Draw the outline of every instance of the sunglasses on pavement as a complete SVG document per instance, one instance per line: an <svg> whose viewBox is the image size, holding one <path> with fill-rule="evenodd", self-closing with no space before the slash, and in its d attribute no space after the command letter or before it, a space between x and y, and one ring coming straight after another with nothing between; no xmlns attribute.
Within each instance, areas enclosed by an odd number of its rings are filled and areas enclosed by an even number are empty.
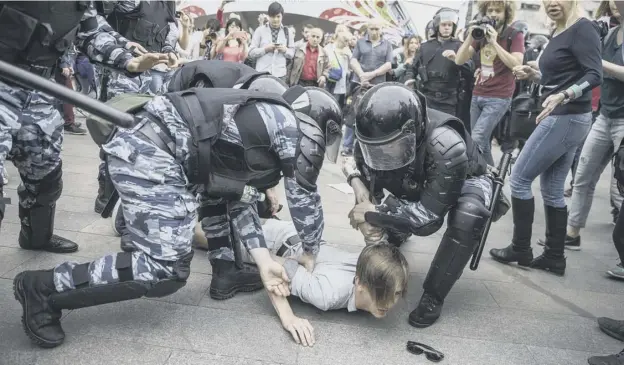
<svg viewBox="0 0 624 365"><path fill-rule="evenodd" d="M436 350L431 347L418 342L408 341L407 344L407 350L411 353L416 355L420 355L424 353L426 357L429 361L435 362L439 362L444 359L444 354Z"/></svg>

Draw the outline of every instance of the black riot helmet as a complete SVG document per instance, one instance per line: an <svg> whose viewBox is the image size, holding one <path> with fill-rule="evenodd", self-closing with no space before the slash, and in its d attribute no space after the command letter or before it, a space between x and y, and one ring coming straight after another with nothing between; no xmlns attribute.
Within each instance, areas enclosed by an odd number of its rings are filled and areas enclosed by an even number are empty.
<svg viewBox="0 0 624 365"><path fill-rule="evenodd" d="M372 170L385 171L397 170L410 164L417 158L419 148L425 140L427 122L425 98L401 83L384 83L375 86L365 93L358 105L355 121L355 134L365 162Z"/></svg>
<svg viewBox="0 0 624 365"><path fill-rule="evenodd" d="M246 89L253 91L257 91L277 94L282 95L289 87L280 79L270 75L261 75L253 79L247 86Z"/></svg>
<svg viewBox="0 0 624 365"><path fill-rule="evenodd" d="M334 164L337 160L342 136L342 110L336 99L330 93L323 89L318 87L306 87L292 86L284 95L284 99L289 102L295 111L306 115L316 122L325 135L325 157Z"/></svg>
<svg viewBox="0 0 624 365"><path fill-rule="evenodd" d="M439 27L442 22L452 21L453 25L453 29L450 37L454 37L456 33L457 27L459 20L459 14L455 10L448 8L440 8L436 13L434 17L432 26L435 33L434 37L440 36Z"/></svg>
<svg viewBox="0 0 624 365"><path fill-rule="evenodd" d="M434 28L434 21L432 20L428 22L425 28L425 40L427 41L431 39L435 38L436 31Z"/></svg>

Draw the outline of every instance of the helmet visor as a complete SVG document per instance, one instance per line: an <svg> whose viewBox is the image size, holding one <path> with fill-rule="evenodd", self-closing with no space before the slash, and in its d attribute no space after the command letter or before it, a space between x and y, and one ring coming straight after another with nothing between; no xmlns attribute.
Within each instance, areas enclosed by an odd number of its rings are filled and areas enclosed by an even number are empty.
<svg viewBox="0 0 624 365"><path fill-rule="evenodd" d="M340 148L340 144L342 139L342 132L339 124L333 120L329 120L326 127L326 133L325 137L326 141L325 152L325 156L331 163L336 163L338 157L338 153Z"/></svg>
<svg viewBox="0 0 624 365"><path fill-rule="evenodd" d="M459 18L459 16L457 12L450 10L442 10L437 16L439 20L438 24L440 23L449 21L455 24L458 24Z"/></svg>
<svg viewBox="0 0 624 365"><path fill-rule="evenodd" d="M365 163L372 169L380 171L389 171L401 168L411 163L415 159L417 147L416 133L402 134L398 138L388 141L381 142L365 141L358 139L358 143L362 152Z"/></svg>

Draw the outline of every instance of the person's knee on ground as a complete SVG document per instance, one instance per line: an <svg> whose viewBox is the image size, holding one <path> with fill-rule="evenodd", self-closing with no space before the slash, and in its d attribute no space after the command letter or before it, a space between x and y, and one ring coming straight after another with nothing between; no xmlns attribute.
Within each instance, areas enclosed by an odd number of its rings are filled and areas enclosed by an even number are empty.
<svg viewBox="0 0 624 365"><path fill-rule="evenodd" d="M41 347L50 348L58 346L64 341L65 335L60 323L63 309L76 309L147 297L162 297L170 295L184 287L190 274L190 264L194 254L192 250L174 262L167 262L156 260L141 252L129 253L122 252L114 256L106 256L98 261L80 264L64 263L51 270L24 271L18 274L14 280L14 295L23 307L23 328L32 341ZM112 261L112 266L108 269L115 270L117 274L96 269L105 261ZM103 275L109 275L108 280L103 280Z"/></svg>
<svg viewBox="0 0 624 365"><path fill-rule="evenodd" d="M388 312L406 293L409 275L409 268L407 260L396 246L388 244L367 245L359 255L356 267L356 274L354 284L356 308L367 311L377 318L384 318Z"/></svg>

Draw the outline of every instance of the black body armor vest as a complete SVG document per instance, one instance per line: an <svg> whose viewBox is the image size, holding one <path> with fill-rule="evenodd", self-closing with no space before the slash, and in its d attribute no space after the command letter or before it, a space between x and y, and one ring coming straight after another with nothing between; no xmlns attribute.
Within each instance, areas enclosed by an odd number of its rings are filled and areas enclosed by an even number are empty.
<svg viewBox="0 0 624 365"><path fill-rule="evenodd" d="M187 176L190 183L204 185L208 195L231 200L240 199L246 184L261 190L276 186L281 179L282 165L277 154L271 149L272 144L262 117L254 105L257 102L268 102L280 105L292 110L289 104L277 95L265 94L245 90L231 89L196 88L185 91L166 94L188 125L192 135L189 148L190 155L187 170ZM224 105L239 105L234 118L243 146L228 142L219 138L223 127Z"/></svg>
<svg viewBox="0 0 624 365"><path fill-rule="evenodd" d="M55 66L58 60L74 42L81 24L81 20L89 6L90 1L13 1L0 3L0 60L17 65L36 66L43 68L51 68ZM97 28L97 18L91 18L82 23L86 30Z"/></svg>
<svg viewBox="0 0 624 365"><path fill-rule="evenodd" d="M140 4L134 12L130 13L122 13L118 11L114 11L109 15L107 19L109 23L116 31L129 40L140 44L151 52L161 52L165 42L169 29L169 22L175 22L175 2L171 1L141 1Z"/></svg>
<svg viewBox="0 0 624 365"><path fill-rule="evenodd" d="M202 87L225 88L231 88L238 84L242 84L241 89L246 89L248 84L260 75L268 75L268 73L259 72L252 68L241 63L219 61L217 60L197 60L185 64L178 70L173 75L169 83L168 91L173 92L185 90L194 86L196 81L203 80L208 80L212 85L205 85Z"/></svg>
<svg viewBox="0 0 624 365"><path fill-rule="evenodd" d="M459 86L460 76L459 67L452 61L441 55L446 50L451 50L455 51L461 46L461 42L453 40L445 41L443 44L436 40L431 40L422 44L420 51L420 68L418 72L422 79L423 83L423 92L428 98L440 103L453 105L457 105L458 99L457 94Z"/></svg>

